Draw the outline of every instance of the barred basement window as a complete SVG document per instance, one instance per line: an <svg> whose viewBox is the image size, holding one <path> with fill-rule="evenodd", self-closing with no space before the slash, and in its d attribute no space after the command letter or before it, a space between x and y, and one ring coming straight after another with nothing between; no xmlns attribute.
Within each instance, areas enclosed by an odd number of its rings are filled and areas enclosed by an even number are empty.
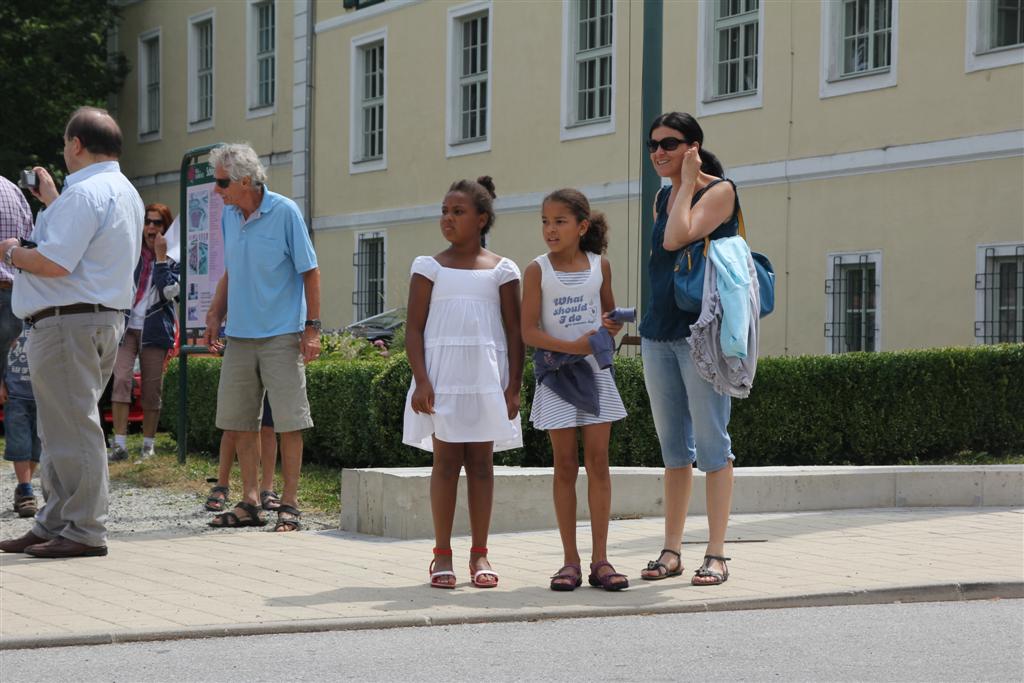
<svg viewBox="0 0 1024 683"><path fill-rule="evenodd" d="M880 291L879 268L879 253L863 253L850 255L835 255L831 257L831 277L827 279L825 288L828 304L825 333L830 353L878 350L879 326L877 306Z"/></svg>
<svg viewBox="0 0 1024 683"><path fill-rule="evenodd" d="M355 320L361 320L383 312L385 300L385 246L383 233L368 233L357 236L356 251L353 255L356 287L352 296Z"/></svg>
<svg viewBox="0 0 1024 683"><path fill-rule="evenodd" d="M1006 247L985 247L984 252L984 271L975 275L975 289L981 293L983 302L981 319L975 322L975 337L983 343L1003 343L1024 342L1024 244Z"/></svg>

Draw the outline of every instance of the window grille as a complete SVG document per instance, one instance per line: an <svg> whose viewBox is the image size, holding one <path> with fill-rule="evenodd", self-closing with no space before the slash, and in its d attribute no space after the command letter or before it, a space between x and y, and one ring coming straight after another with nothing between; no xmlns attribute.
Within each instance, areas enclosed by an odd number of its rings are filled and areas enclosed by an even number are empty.
<svg viewBox="0 0 1024 683"><path fill-rule="evenodd" d="M892 9L891 0L843 0L841 43L841 76L848 76L888 68L891 63Z"/></svg>
<svg viewBox="0 0 1024 683"><path fill-rule="evenodd" d="M614 13L612 0L575 0L576 13L574 53L575 95L575 123L587 123L610 118L612 109L612 81L613 57L612 44Z"/></svg>
<svg viewBox="0 0 1024 683"><path fill-rule="evenodd" d="M460 21L461 40L459 50L458 80L459 84L459 115L458 142L467 142L482 139L487 136L488 58L488 14L479 15Z"/></svg>
<svg viewBox="0 0 1024 683"><path fill-rule="evenodd" d="M383 312L385 299L385 264L384 235L379 233L358 236L356 251L353 255L356 287L352 296L352 301L355 311L355 320L361 320Z"/></svg>
<svg viewBox="0 0 1024 683"><path fill-rule="evenodd" d="M384 42L378 42L362 48L362 75L361 104L362 126L361 134L362 144L360 160L364 161L383 158L384 144Z"/></svg>
<svg viewBox="0 0 1024 683"><path fill-rule="evenodd" d="M257 4L255 8L256 16L256 95L255 107L264 107L273 105L275 98L275 67L276 63L275 42L275 4L271 1Z"/></svg>
<svg viewBox="0 0 1024 683"><path fill-rule="evenodd" d="M983 319L975 322L975 336L984 343L1024 342L1024 245L1017 245L1011 254L999 254L994 247L985 248L985 271L975 275L975 289L982 291L984 303L982 311Z"/></svg>
<svg viewBox="0 0 1024 683"><path fill-rule="evenodd" d="M878 328L876 304L878 300L879 286L875 264L867 253L853 257L832 257L832 277L826 281L825 292L829 299L831 319L825 326L825 333L832 353L841 353L857 351L877 351Z"/></svg>
<svg viewBox="0 0 1024 683"><path fill-rule="evenodd" d="M759 0L715 0L714 39L714 97L727 97L755 92L758 87L759 33Z"/></svg>

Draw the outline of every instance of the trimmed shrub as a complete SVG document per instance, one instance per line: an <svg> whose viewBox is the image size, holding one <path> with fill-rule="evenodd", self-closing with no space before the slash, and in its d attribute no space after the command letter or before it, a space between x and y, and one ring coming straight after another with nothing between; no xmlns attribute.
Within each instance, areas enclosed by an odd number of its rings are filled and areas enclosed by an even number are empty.
<svg viewBox="0 0 1024 683"><path fill-rule="evenodd" d="M1024 452L1024 344L885 353L854 353L845 355L767 358L760 361L755 385L749 399L733 401L730 431L739 465L762 465L889 464L919 457L946 455L966 449L994 452ZM432 454L401 444L405 400L412 375L404 354L399 353L388 359L319 361L307 367L308 388L315 425L305 440L309 458L346 466L427 466ZM630 417L613 425L610 452L612 465L661 466L660 450L645 388L641 358L616 358L615 379ZM214 424L220 358L196 358L189 360L189 449L216 452L220 435ZM525 367L521 406L525 448L496 454L496 464L549 467L553 459L547 435L528 424L534 385L530 362ZM174 435L176 429L177 363L171 363L164 385L164 426Z"/></svg>

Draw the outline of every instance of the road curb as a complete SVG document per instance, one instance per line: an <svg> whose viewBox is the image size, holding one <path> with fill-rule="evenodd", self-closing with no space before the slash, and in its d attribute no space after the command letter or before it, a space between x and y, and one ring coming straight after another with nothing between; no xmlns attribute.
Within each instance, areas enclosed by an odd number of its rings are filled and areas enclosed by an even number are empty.
<svg viewBox="0 0 1024 683"><path fill-rule="evenodd" d="M521 622L557 619L695 613L765 609L930 602L1024 598L1024 582L1020 581L927 584L912 586L806 594L774 597L725 599L703 602L683 602L654 606L620 606L518 610L493 610L483 614L466 617L389 616L316 620L303 620L205 626L179 629L140 630L7 638L0 639L0 651L6 650L112 644L252 635L287 634L467 624Z"/></svg>

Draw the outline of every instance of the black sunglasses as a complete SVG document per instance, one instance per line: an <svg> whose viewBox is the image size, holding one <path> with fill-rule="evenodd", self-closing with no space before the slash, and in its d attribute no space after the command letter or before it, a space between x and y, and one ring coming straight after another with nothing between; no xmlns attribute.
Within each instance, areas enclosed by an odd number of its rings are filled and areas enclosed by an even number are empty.
<svg viewBox="0 0 1024 683"><path fill-rule="evenodd" d="M678 138L667 137L660 140L649 139L646 144L650 153L655 153L659 146L666 151L675 151L680 145L689 144L686 140Z"/></svg>
<svg viewBox="0 0 1024 683"><path fill-rule="evenodd" d="M225 189L229 187L232 181L230 178L215 178L215 181L218 187Z"/></svg>
<svg viewBox="0 0 1024 683"><path fill-rule="evenodd" d="M147 225L163 226L165 222L161 219L151 219L147 218L144 220L144 224Z"/></svg>

